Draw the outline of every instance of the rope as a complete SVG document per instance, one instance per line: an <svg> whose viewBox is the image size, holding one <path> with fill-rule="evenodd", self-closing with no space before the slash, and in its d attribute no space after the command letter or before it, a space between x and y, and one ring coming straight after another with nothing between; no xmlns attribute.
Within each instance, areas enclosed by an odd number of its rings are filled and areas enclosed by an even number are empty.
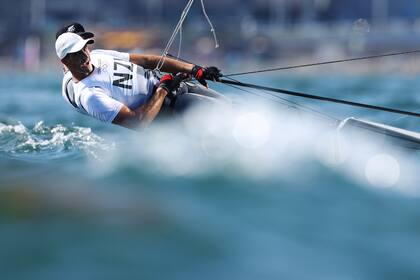
<svg viewBox="0 0 420 280"><path fill-rule="evenodd" d="M185 20L194 1L195 0L189 0L189 1L184 9L178 22L166 46L155 69L156 70L160 71L162 67L164 64L165 57L166 57L177 35L182 27L182 25Z"/></svg>
<svg viewBox="0 0 420 280"><path fill-rule="evenodd" d="M209 16L207 14L203 0L201 0L201 4L203 13L206 18L207 21L210 26L211 29L209 30L212 32L215 44L215 48L219 48L219 45L215 30L215 29L211 21L210 20Z"/></svg>
<svg viewBox="0 0 420 280"><path fill-rule="evenodd" d="M296 65L281 67L271 68L259 70L245 72L233 73L225 75L223 76L225 77L229 77L245 75L252 74L268 72L272 72L276 71L292 69L307 67L317 66L338 63L356 61L363 60L393 56L411 54L416 53L420 53L420 50L411 50L413 51L408 51L392 53L376 55L359 57L354 58L344 59L329 61L315 63Z"/></svg>
<svg viewBox="0 0 420 280"><path fill-rule="evenodd" d="M367 108L370 109L389 112L399 114L412 116L420 118L420 113L410 112L392 108L378 106L339 99L320 96L308 94L304 93L281 89L268 87L252 84L250 84L222 79L219 81L224 84L227 84L256 89L269 91L288 95L295 96L312 99L319 100L341 104L357 107Z"/></svg>
<svg viewBox="0 0 420 280"><path fill-rule="evenodd" d="M179 31L179 41L178 52L177 57L178 59L181 55L182 45L183 32L182 31L182 25Z"/></svg>
<svg viewBox="0 0 420 280"><path fill-rule="evenodd" d="M340 122L341 120L328 114L319 111L312 108L308 106L305 106L287 99L281 97L265 90L261 90L262 93L270 96L274 98L273 101L276 101L281 104L285 106L288 106L298 111L299 110L308 112L319 115L320 116L331 121L332 120L335 122ZM252 92L231 84L225 84L227 85L234 88L263 98L267 98L267 96L263 96L259 94L256 92ZM242 83L241 82L232 78L228 77L226 78L228 79L238 83Z"/></svg>
<svg viewBox="0 0 420 280"><path fill-rule="evenodd" d="M189 13L190 9L194 2L194 0L189 0L181 15L181 16L168 42L163 52L155 69L156 70L160 71L164 64L165 59L168 55L169 51L175 40L179 33L179 37L178 58L179 58L181 53L182 39L182 27L185 20ZM219 45L216 34L215 29L205 9L204 0L201 0L201 4L203 13L207 21L211 28L211 31L213 35L215 43L215 48L219 48Z"/></svg>

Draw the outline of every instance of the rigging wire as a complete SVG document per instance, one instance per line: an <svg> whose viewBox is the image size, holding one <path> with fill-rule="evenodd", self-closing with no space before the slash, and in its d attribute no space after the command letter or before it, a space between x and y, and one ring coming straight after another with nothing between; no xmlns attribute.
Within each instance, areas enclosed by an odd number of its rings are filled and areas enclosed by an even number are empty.
<svg viewBox="0 0 420 280"><path fill-rule="evenodd" d="M240 76L244 75L261 73L278 71L285 70L317 66L331 64L356 61L371 59L386 57L402 55L417 53L420 53L420 48L419 50L415 50L400 52L391 53L375 55L344 59L328 61L320 62L305 64L271 68L245 72L231 73L223 76L226 77Z"/></svg>
<svg viewBox="0 0 420 280"><path fill-rule="evenodd" d="M273 98L269 99L278 103L292 108L296 110L300 110L309 112L317 114L322 117L326 119L332 120L336 122L340 122L342 120L325 113L316 110L308 106L305 106L287 99L283 98L268 91L264 90L260 90L263 94L268 95ZM253 92L237 86L230 84L226 84L226 86L245 92L252 94L261 98L267 99L267 96L263 96L257 92ZM191 64L195 64L193 62L174 56L168 52L167 56L177 60ZM235 79L230 77L225 78L238 83L242 83Z"/></svg>
<svg viewBox="0 0 420 280"><path fill-rule="evenodd" d="M182 30L182 24L181 27L179 31L179 43L177 57L179 60L181 53L182 45L182 41L183 35L182 37L183 33L182 35L183 28Z"/></svg>
<svg viewBox="0 0 420 280"><path fill-rule="evenodd" d="M376 110L390 112L403 115L408 116L420 117L420 113L407 111L391 108L367 104L332 98L309 94L306 93L293 91L276 88L267 87L253 84L245 83L239 81L229 76L222 75L225 79L220 79L218 82L226 85L240 90L246 92L263 97L257 93L245 90L241 87L251 88L259 90L265 94L275 98L283 101L296 106L291 106L297 109L297 107L305 109L306 111L310 111L326 118L328 118L338 122L342 120L327 114L321 112L307 106L304 106L296 102L291 101L280 97L270 92L274 92L294 96L330 102L352 106ZM192 63L180 58L176 58L177 59L184 62ZM174 56L168 53L167 55L175 59ZM284 103L278 102L284 105Z"/></svg>
<svg viewBox="0 0 420 280"><path fill-rule="evenodd" d="M182 38L182 27L184 22L187 17L191 7L195 0L189 0L183 11L179 20L160 58L155 69L156 70L160 71L164 64L165 59L168 55L169 51L175 40L179 33L179 37L178 58L181 52ZM217 38L215 29L205 9L204 0L201 0L201 5L203 13L211 29L209 30L212 32L215 43L215 48L219 47L218 39Z"/></svg>
<svg viewBox="0 0 420 280"><path fill-rule="evenodd" d="M311 107L300 104L274 94L266 90L260 90L261 92L274 98L276 99L271 99L281 104L292 108L296 110L300 110L316 114L322 117L331 121L338 122L342 121L342 120L328 114L319 111L312 108ZM262 98L266 98L268 97L264 96L261 95L256 92L251 92L253 91L246 90L238 86L235 86L231 84L225 84L229 86L248 93L258 96ZM232 81L236 82L241 83L241 82L230 77L226 77Z"/></svg>
<svg viewBox="0 0 420 280"><path fill-rule="evenodd" d="M308 106L305 106L287 99L283 98L268 91L264 90L259 91L266 95L262 95L257 92L253 92L237 86L230 84L226 84L226 86L245 92L258 96L258 97L267 99L267 95L273 98L269 99L278 103L292 108L296 110L300 110L313 113L318 115L326 119L331 120L338 122L342 121L342 120L325 113L316 110ZM194 64L190 61L188 61L179 57L176 57L169 53L168 52L167 56L187 63ZM242 82L230 77L225 77L228 79L235 82L240 83Z"/></svg>
<svg viewBox="0 0 420 280"><path fill-rule="evenodd" d="M224 77L229 79L220 80L219 82L232 86L246 87L260 90L266 94L273 96L274 95L267 92L267 91L314 99L365 108L384 111L411 116L420 117L420 113L406 111L390 108L355 102L344 100L313 95L299 92L261 86L253 84L248 84L240 82L231 78L233 76L276 71L322 65L346 62L369 59L415 53L420 52L420 50L412 50L414 51L409 51L361 57L337 60L306 64L283 67L272 68L260 70L236 73L224 75ZM177 59L180 57L182 42L182 26L189 12L194 0L189 0L181 15L181 16L164 50L156 67L159 72L164 64L165 57L169 56L169 51L178 33L180 38ZM203 13L209 23L215 42L215 48L219 47L215 30L207 14L204 4L204 0L200 0ZM332 118L332 117L309 108L306 108L312 111L327 117ZM291 103L291 101L280 98L275 94L275 97L287 102ZM303 108L305 106L298 105Z"/></svg>
<svg viewBox="0 0 420 280"><path fill-rule="evenodd" d="M262 90L300 97L330 102L352 106L376 110L389 112L399 114L412 116L420 118L420 113L413 112L407 111L391 108L373 105L362 103L355 102L339 99L326 97L299 92L275 88L246 83L232 81L224 79L221 79L220 82L224 84L229 84L244 87Z"/></svg>
<svg viewBox="0 0 420 280"><path fill-rule="evenodd" d="M164 61L176 37L179 31L182 27L182 25L186 18L194 1L195 0L189 0L181 15L181 16L171 36L163 52L155 69L156 70L160 71L164 64Z"/></svg>
<svg viewBox="0 0 420 280"><path fill-rule="evenodd" d="M254 92L234 85L228 84L226 86L236 89L240 91L246 92L253 95L266 99L268 97L260 95L258 92ZM283 101L287 101L286 99L276 96L272 94L267 94L269 95L275 99L270 99L277 102L278 103L292 108L298 110L297 106L285 104L288 102L280 102Z"/></svg>
<svg viewBox="0 0 420 280"><path fill-rule="evenodd" d="M309 107L291 101L280 97L276 95L270 94L268 92L263 91L276 99L271 99L274 101L285 106L289 106L297 111L301 110L302 111L308 111L312 113L315 113L323 117L324 117L330 121L334 121L336 125L337 125L343 122L343 120L315 110ZM258 96L262 98L268 98L265 96L263 96L255 92L253 92L231 84L226 84L227 86L249 93ZM406 138L393 134L385 132L386 135L393 138L402 140L406 140ZM385 133L381 131L374 128L364 127L364 129L368 130L375 133ZM351 123L350 125L353 127L361 127L357 124ZM415 147L404 146L409 149L418 150ZM409 142L418 143L418 141L414 140L409 140ZM297 106L290 106L286 103L291 103ZM286 102L284 104L281 100ZM236 80L229 78L234 81Z"/></svg>
<svg viewBox="0 0 420 280"><path fill-rule="evenodd" d="M201 0L201 4L203 13L211 29L209 30L212 32L215 44L215 48L219 48L219 45L215 30L215 29L206 11L204 3L204 0Z"/></svg>

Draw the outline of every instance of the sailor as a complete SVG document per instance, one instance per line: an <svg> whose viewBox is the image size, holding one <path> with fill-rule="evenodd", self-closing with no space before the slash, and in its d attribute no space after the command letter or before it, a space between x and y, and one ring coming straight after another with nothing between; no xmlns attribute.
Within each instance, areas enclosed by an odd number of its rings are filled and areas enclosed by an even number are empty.
<svg viewBox="0 0 420 280"><path fill-rule="evenodd" d="M57 55L63 64L65 73L63 78L62 95L77 111L91 116L103 122L111 123L134 129L147 126L160 114L174 108L184 109L190 102L188 97L183 101L176 96L181 92L180 87L182 81L188 76L193 77L201 84L195 86L197 92L202 92L200 99L206 99L209 92L211 97L218 97L212 95L211 91L206 91L207 85L206 79L216 81L222 76L218 67L203 67L169 58L165 58L161 71L168 73L159 79L154 70L162 57L154 55L130 53L126 53L110 50L90 50L90 45L94 43L94 34L86 31L80 23L73 23L62 28L57 32L55 46ZM190 90L186 88L184 92Z"/></svg>

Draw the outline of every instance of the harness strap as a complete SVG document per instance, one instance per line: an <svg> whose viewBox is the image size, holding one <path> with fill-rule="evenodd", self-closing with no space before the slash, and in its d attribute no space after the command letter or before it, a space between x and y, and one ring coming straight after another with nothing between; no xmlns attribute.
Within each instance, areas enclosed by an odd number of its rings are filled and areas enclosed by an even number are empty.
<svg viewBox="0 0 420 280"><path fill-rule="evenodd" d="M72 92L72 96L73 98L70 97L70 94L68 89L69 85L72 80L71 78L66 82L65 87L65 92L67 99L70 103L71 105L77 109L79 109L77 105L74 100L74 92Z"/></svg>
<svg viewBox="0 0 420 280"><path fill-rule="evenodd" d="M65 93L66 97L69 102L75 109L85 111L83 112L87 113L87 110L81 104L80 108L75 101L74 94L74 92L73 85L69 83L72 82L72 78L71 78L65 82Z"/></svg>

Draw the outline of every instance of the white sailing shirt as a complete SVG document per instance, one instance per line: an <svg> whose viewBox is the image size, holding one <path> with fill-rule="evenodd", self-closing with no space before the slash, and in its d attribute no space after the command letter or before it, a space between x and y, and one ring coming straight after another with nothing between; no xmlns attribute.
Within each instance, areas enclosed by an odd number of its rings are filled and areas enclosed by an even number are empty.
<svg viewBox="0 0 420 280"><path fill-rule="evenodd" d="M129 54L115 51L105 50L93 50L90 55L94 70L89 76L76 83L72 82L72 76L69 71L63 76L62 93L63 98L67 101L78 111L82 113L87 114L101 121L109 123L113 121L121 109L124 104L131 109L135 109L148 101L153 94L154 89L158 85L159 81L151 70L146 70L142 67L134 64L129 61Z"/></svg>

